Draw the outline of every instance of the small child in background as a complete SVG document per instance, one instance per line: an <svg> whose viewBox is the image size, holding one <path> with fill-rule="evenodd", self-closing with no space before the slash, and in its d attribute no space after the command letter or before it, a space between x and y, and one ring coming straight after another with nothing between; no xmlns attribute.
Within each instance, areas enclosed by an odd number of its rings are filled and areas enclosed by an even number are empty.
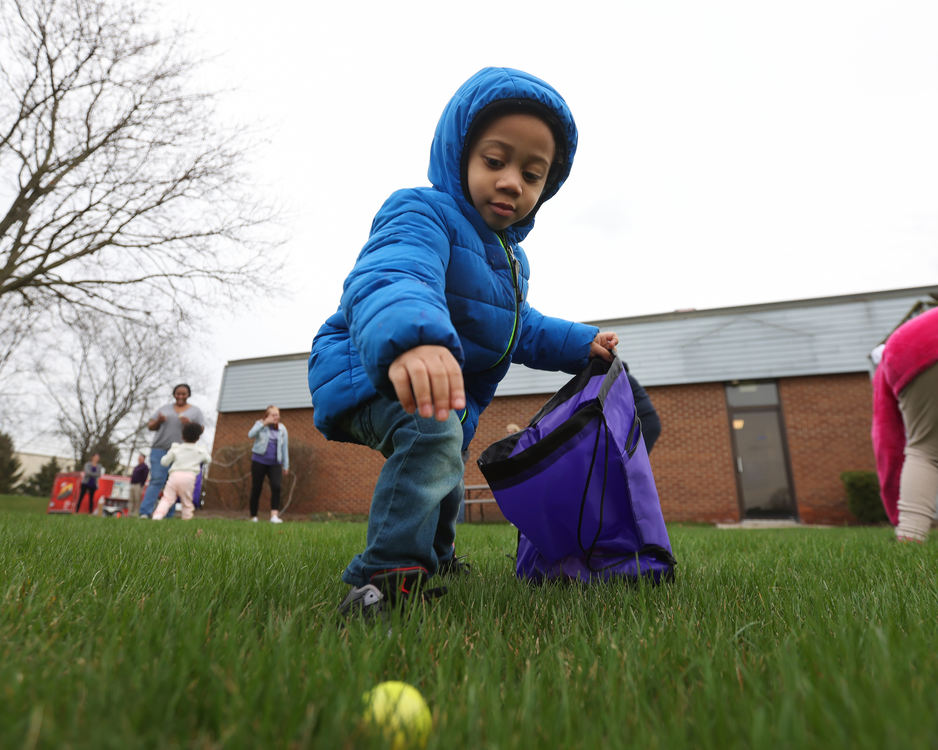
<svg viewBox="0 0 938 750"><path fill-rule="evenodd" d="M196 443L203 431L203 426L195 422L187 422L182 425L182 443L173 443L169 451L161 459L161 464L169 469L169 477L164 487L162 496L152 516L155 521L165 517L170 508L174 506L177 496L182 505L182 520L191 520L194 515L193 493L197 475L201 470L202 465L210 463L211 458L207 451Z"/></svg>

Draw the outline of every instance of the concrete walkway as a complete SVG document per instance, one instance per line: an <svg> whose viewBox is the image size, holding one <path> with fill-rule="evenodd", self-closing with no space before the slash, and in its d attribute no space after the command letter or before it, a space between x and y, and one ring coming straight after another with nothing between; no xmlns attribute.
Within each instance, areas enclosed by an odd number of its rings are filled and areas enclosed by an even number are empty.
<svg viewBox="0 0 938 750"><path fill-rule="evenodd" d="M716 527L722 529L764 529L787 528L825 528L830 527L825 525L807 524L803 524L793 519L747 519L737 523L717 523Z"/></svg>

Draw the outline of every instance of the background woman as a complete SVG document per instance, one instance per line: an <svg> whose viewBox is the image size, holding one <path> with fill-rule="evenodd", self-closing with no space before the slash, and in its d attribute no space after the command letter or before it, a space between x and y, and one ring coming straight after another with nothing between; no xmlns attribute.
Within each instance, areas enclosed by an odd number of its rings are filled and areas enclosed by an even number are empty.
<svg viewBox="0 0 938 750"><path fill-rule="evenodd" d="M285 426L280 423L280 412L276 406L270 405L267 409L262 420L257 420L247 435L254 440L251 469L252 477L252 486L250 498L250 512L253 523L258 521L259 499L265 476L269 481L271 493L271 513L270 522L275 523L282 523L279 513L282 475L288 474L289 470L288 435Z"/></svg>
<svg viewBox="0 0 938 750"><path fill-rule="evenodd" d="M97 489L98 481L103 473L103 467L99 464L100 458L99 454L95 453L84 465L80 493L74 512L79 514L83 499L87 494L88 500L88 513L92 514L94 511L93 499Z"/></svg>

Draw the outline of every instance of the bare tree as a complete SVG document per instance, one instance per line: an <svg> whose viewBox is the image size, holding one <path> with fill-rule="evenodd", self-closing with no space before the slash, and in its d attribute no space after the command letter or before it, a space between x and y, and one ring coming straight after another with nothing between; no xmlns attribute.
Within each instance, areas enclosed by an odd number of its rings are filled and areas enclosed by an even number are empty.
<svg viewBox="0 0 938 750"><path fill-rule="evenodd" d="M140 446L147 417L159 398L165 400L168 390L167 373L179 371L185 351L175 325L156 327L101 314L85 314L80 319L72 320L66 328L74 334L75 341L57 358L35 363L38 378L56 407L57 431L69 441L77 461L85 460L99 446L113 445L124 455Z"/></svg>
<svg viewBox="0 0 938 750"><path fill-rule="evenodd" d="M139 320L153 310L191 309L212 290L229 292L259 280L261 254L271 246L258 241L258 228L267 221L240 174L244 149L215 125L212 93L189 90L199 63L185 54L183 32L159 32L144 0L3 0L0 7L0 215L0 328L25 311L57 311L61 314L90 309ZM262 265L268 278L272 268L268 257Z"/></svg>
<svg viewBox="0 0 938 750"><path fill-rule="evenodd" d="M37 327L42 315L41 310L34 308L24 308L16 304L14 300L0 297L0 425L8 426L27 420L30 412L29 377L24 360L15 356L17 349L28 339L32 340L32 348L36 350L44 346L45 342L41 336L37 336Z"/></svg>

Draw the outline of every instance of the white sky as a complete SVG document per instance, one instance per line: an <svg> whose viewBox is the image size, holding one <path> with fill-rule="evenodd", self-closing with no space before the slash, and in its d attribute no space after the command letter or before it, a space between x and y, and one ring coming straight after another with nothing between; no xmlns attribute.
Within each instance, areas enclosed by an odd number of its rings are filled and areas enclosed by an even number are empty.
<svg viewBox="0 0 938 750"><path fill-rule="evenodd" d="M214 411L223 365L231 359L305 351L322 321L336 308L343 280L366 238L372 217L390 191L425 183L430 142L440 111L459 84L482 66L503 65L525 69L549 81L567 99L579 126L580 144L570 180L541 213L524 246L532 264L531 303L547 314L583 320L841 294L938 282L938 8L934 0L797 0L784 2L669 0L580 3L522 0L504 4L428 2L299 2L281 0L168 0L167 9L192 28L195 49L217 57L205 71L205 86L232 88L221 114L260 135L252 169L260 196L281 208L288 256L280 294L246 303L240 315L205 321L215 342L205 383L192 402Z"/></svg>

